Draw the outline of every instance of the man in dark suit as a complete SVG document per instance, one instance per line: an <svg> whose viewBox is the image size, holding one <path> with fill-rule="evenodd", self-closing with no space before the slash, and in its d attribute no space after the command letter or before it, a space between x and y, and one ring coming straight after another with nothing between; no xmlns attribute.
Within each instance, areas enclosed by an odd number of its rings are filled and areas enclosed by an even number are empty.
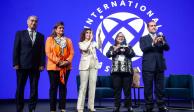
<svg viewBox="0 0 194 112"><path fill-rule="evenodd" d="M142 71L144 86L144 95L146 107L146 112L152 112L154 106L153 97L153 84L154 86L154 90L155 96L159 110L159 112L166 112L167 110L166 106L165 108L165 103L163 99L164 80L164 71L166 68L165 60L163 54L164 51L168 51L169 50L169 46L163 36L157 36L156 33L157 30L156 23L157 22L151 21L147 24L147 26L149 33L149 34L140 38L140 47L143 52L142 67Z"/></svg>
<svg viewBox="0 0 194 112"><path fill-rule="evenodd" d="M44 35L36 31L38 19L36 16L29 16L27 22L28 25L28 29L26 30L18 31L16 34L14 43L13 56L13 66L16 71L17 79L16 99L16 106L17 112L23 112L24 104L24 89L28 78L29 76L30 82L30 89L29 108L29 112L34 112L38 98L38 82L40 75L40 70L41 72L44 68L45 64L45 59L44 40Z"/></svg>

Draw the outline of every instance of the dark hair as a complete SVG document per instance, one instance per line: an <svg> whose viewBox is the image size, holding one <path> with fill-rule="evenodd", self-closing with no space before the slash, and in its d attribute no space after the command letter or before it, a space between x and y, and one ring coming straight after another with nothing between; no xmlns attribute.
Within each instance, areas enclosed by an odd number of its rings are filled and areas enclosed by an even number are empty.
<svg viewBox="0 0 194 112"><path fill-rule="evenodd" d="M50 36L54 37L58 36L57 35L55 31L56 30L58 26L64 26L64 24L61 20L60 22L57 22L54 26L52 30L52 32ZM64 34L61 35L64 36Z"/></svg>
<svg viewBox="0 0 194 112"><path fill-rule="evenodd" d="M80 42L83 42L85 39L85 35L88 30L91 31L93 30L90 28L84 28L80 35Z"/></svg>
<svg viewBox="0 0 194 112"><path fill-rule="evenodd" d="M149 23L154 22L156 21L152 20L147 22L147 27L149 27Z"/></svg>
<svg viewBox="0 0 194 112"><path fill-rule="evenodd" d="M122 33L122 34L124 33L120 32L118 33L117 34L115 40L115 44L114 44L116 47L117 43L117 38L120 36L118 35ZM124 42L123 40L124 43L123 44L127 45L125 35L124 38Z"/></svg>

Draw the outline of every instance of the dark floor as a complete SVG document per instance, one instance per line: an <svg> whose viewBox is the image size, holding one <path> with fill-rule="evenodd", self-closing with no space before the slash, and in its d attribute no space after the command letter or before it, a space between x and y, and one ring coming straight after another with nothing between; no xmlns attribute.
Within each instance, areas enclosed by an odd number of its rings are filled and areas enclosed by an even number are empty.
<svg viewBox="0 0 194 112"><path fill-rule="evenodd" d="M113 100L104 101L100 101L102 102L100 104L99 101L95 101L97 102L95 103L97 112L112 112L113 104ZM14 101L0 100L0 112L16 112L15 107ZM49 112L49 101L47 100L41 100L37 105L36 112ZM187 101L188 102L182 101L171 101L170 106L177 107L184 107L191 108L191 103ZM76 100L68 100L67 105L67 112L76 112ZM143 100L138 108L138 106L134 106L134 112L143 112L144 107ZM194 112L194 110L177 110L173 108L169 107L169 112ZM24 112L28 112L27 102L24 109ZM125 108L122 107L120 112L127 112ZM98 106L100 105L101 106L107 107L106 108L102 108ZM156 109L155 107L154 112L157 112L157 108ZM87 112L87 109L85 109L85 112ZM56 111L59 112L59 111L60 110Z"/></svg>

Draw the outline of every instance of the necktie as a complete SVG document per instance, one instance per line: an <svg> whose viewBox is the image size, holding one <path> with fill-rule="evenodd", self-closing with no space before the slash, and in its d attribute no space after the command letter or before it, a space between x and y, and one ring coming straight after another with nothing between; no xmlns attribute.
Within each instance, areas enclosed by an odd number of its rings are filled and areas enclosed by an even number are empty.
<svg viewBox="0 0 194 112"><path fill-rule="evenodd" d="M33 39L33 31L30 31L30 37L32 41Z"/></svg>

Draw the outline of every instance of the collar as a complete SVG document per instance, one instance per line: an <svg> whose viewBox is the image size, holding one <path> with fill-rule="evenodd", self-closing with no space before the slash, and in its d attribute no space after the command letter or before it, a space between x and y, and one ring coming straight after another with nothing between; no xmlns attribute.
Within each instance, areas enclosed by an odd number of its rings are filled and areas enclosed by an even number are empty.
<svg viewBox="0 0 194 112"><path fill-rule="evenodd" d="M33 29L27 28L28 32L31 32L32 30ZM33 31L36 32L36 30Z"/></svg>
<svg viewBox="0 0 194 112"><path fill-rule="evenodd" d="M154 34L151 33L148 34L152 37L156 37L157 36L155 32Z"/></svg>

